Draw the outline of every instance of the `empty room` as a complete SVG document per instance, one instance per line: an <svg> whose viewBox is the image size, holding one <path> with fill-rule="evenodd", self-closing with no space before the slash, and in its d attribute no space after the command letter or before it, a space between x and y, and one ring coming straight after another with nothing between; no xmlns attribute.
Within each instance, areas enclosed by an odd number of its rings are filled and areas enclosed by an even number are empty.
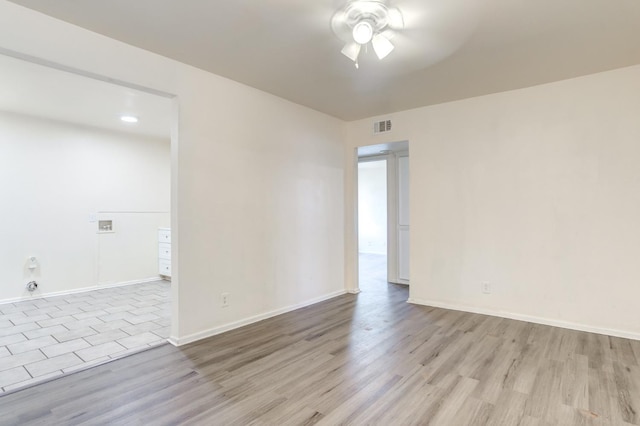
<svg viewBox="0 0 640 426"><path fill-rule="evenodd" d="M77 103L77 96L59 96L46 116L32 112L0 111L1 216L0 357L0 425L60 424L349 425L640 425L640 55L640 3L636 0L453 0L262 2L0 0L0 103L12 94L45 93L48 71L122 91L162 99L167 110L162 140L54 117ZM153 277L164 287L156 302L139 301L117 313L118 292L93 310L86 306L91 291L123 291ZM61 341L75 326L58 318L95 321L79 329L111 332L112 343L92 334ZM164 331L144 330L132 324L159 310L168 316L150 320ZM387 189L372 190L360 172L368 168ZM147 236L144 247L126 236L131 229ZM109 159L104 143L128 147ZM145 253L146 270L125 275ZM139 214L162 215L142 225ZM152 160L156 154L164 158L161 173ZM376 203L364 204L374 192L380 196ZM17 61L25 70L9 71Z"/></svg>
<svg viewBox="0 0 640 426"><path fill-rule="evenodd" d="M170 100L16 58L0 55L0 119L2 160L0 177L3 182L0 192L5 207L1 229L3 237L1 264L6 273L0 287L0 303L3 320L0 337L4 357L0 371L0 392L5 392L166 342L170 326L170 272L162 268L167 243L160 239L169 225L170 183ZM137 123L122 121L136 117Z"/></svg>

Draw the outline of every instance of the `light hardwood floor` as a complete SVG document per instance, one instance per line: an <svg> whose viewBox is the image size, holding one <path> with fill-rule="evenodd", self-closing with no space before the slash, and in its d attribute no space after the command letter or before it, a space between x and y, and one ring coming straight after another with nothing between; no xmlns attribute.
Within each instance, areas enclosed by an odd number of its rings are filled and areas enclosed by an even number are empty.
<svg viewBox="0 0 640 426"><path fill-rule="evenodd" d="M406 304L407 288L372 279L359 295L346 295L180 348L166 345L47 383L0 397L0 424L108 424L305 425L368 424L391 425L426 424L457 425L640 425L640 342L486 316Z"/></svg>

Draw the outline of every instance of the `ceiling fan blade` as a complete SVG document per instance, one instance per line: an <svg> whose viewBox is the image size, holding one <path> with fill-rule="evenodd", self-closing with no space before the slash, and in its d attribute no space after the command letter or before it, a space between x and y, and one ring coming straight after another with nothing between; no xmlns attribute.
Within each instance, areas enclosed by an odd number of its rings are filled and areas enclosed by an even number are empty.
<svg viewBox="0 0 640 426"><path fill-rule="evenodd" d="M381 34L377 34L377 35L373 37L372 42L373 48L378 58L381 59L385 58L389 53L394 50L394 46L385 36Z"/></svg>
<svg viewBox="0 0 640 426"><path fill-rule="evenodd" d="M357 43L354 42L350 43L345 44L345 45L341 51L341 53L353 61L356 62L361 49L361 45Z"/></svg>

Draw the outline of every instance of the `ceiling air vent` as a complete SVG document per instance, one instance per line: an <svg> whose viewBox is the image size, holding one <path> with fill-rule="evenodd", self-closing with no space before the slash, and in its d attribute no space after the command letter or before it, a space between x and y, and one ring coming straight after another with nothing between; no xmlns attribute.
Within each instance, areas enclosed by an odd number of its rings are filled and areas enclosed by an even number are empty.
<svg viewBox="0 0 640 426"><path fill-rule="evenodd" d="M392 123L390 119L388 120L378 121L374 122L373 131L374 135L377 134L385 133L390 132L392 127Z"/></svg>

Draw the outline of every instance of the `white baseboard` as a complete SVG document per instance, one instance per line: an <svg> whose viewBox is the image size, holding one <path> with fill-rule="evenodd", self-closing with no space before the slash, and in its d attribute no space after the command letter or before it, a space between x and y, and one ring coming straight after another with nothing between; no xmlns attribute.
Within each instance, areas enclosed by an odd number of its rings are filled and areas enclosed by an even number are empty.
<svg viewBox="0 0 640 426"><path fill-rule="evenodd" d="M51 297L61 296L74 294L103 289L112 288L145 283L150 282L163 280L160 276L153 277L104 285L96 285L77 289L45 293L40 293L14 298L0 300L0 305L9 303L13 303L41 299Z"/></svg>
<svg viewBox="0 0 640 426"><path fill-rule="evenodd" d="M362 291L358 288L356 289L352 289L346 290L346 293L353 294L357 294L361 292Z"/></svg>
<svg viewBox="0 0 640 426"><path fill-rule="evenodd" d="M346 290L341 290L297 304L288 306L244 319L206 330L181 337L177 337L173 336L168 339L170 343L176 346L180 346L210 337L257 322L311 305L330 299L346 294Z"/></svg>
<svg viewBox="0 0 640 426"><path fill-rule="evenodd" d="M599 334L636 340L640 340L640 333L594 326L547 318L496 310L438 301L413 298L409 298L406 302L414 304L453 310L480 314L522 321L557 327L579 331L589 332Z"/></svg>

